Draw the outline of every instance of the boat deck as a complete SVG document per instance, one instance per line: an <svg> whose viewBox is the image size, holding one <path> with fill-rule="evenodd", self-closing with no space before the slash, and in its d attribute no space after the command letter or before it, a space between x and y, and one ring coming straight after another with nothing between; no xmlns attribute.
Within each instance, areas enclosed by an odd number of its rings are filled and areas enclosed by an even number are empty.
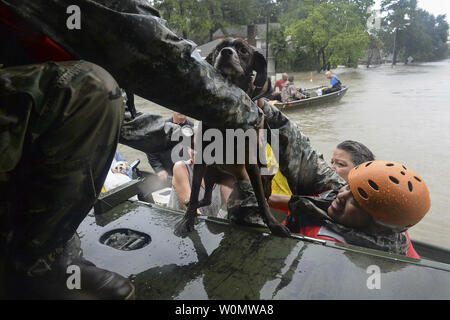
<svg viewBox="0 0 450 320"><path fill-rule="evenodd" d="M372 250L294 235L289 238L282 238L271 235L265 227L230 225L229 221L213 218L199 217L194 231L184 237L177 237L173 232L175 225L182 217L182 213L142 202L125 201L103 214L94 215L93 210L78 228L82 243L84 256L99 267L108 269L131 278L135 285L138 299L333 299L448 299L450 295L450 265L432 261L415 259ZM109 231L128 229L150 236L146 245L137 249L127 251L118 249L101 242ZM380 271L380 289L370 289L370 266L377 266Z"/></svg>

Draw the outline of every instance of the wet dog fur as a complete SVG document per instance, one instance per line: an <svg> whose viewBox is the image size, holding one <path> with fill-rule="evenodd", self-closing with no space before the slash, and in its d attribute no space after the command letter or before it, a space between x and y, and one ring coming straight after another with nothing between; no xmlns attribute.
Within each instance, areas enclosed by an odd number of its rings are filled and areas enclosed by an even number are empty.
<svg viewBox="0 0 450 320"><path fill-rule="evenodd" d="M213 188L216 183L232 186L237 179L242 178L243 170L247 173L258 201L261 216L273 234L281 236L289 236L289 230L275 219L271 213L266 199L271 194L271 178L261 177L259 164L249 164L250 157L258 155L249 155L248 140L246 146L246 163L233 165L218 165L194 164L192 185L190 198L185 216L176 226L175 233L181 235L193 230L198 208L209 205L211 201ZM241 39L228 39L222 41L209 55L206 60L228 80L242 89L254 100L264 95L270 87L267 76L267 65L265 57ZM198 196L203 178L205 182L205 194L203 199L199 201ZM260 146L260 152L264 152L265 148ZM202 130L207 131L207 127L203 125ZM202 131L200 136L204 136ZM199 143L208 144L204 142Z"/></svg>

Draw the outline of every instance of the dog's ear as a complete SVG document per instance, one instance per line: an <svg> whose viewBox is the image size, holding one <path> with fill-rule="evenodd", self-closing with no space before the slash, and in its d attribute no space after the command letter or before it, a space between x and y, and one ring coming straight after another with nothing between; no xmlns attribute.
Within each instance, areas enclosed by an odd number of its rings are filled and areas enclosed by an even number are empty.
<svg viewBox="0 0 450 320"><path fill-rule="evenodd" d="M254 52L252 68L257 73L254 81L254 85L257 87L263 87L267 80L267 64L266 60L262 54L256 51Z"/></svg>

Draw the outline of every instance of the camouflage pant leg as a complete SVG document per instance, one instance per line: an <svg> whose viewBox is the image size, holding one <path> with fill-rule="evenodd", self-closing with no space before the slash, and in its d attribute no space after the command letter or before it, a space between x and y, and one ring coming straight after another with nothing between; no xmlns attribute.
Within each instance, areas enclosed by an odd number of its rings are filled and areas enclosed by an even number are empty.
<svg viewBox="0 0 450 320"><path fill-rule="evenodd" d="M304 136L294 123L275 107L265 102L264 109L265 118L271 129L278 129L279 137L279 146L278 150L279 158L279 167L281 171L286 178L293 194L300 195L309 195L318 194L324 191L340 188L347 183L332 169L329 166L324 159L322 154L318 153L312 147L308 137Z"/></svg>
<svg viewBox="0 0 450 320"><path fill-rule="evenodd" d="M0 245L3 255L13 256L16 263L27 264L61 246L71 237L94 203L100 191L116 149L124 111L124 101L117 83L104 69L83 60L59 63L49 63L0 69L0 184L2 191L0 205Z"/></svg>

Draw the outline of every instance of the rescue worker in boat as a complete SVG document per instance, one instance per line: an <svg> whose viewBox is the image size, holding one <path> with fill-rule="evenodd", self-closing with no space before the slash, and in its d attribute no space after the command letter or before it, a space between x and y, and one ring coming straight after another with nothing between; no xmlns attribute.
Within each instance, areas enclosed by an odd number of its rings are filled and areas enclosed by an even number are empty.
<svg viewBox="0 0 450 320"><path fill-rule="evenodd" d="M359 142L350 140L346 140L338 144L331 160L331 167L342 177L348 182L348 175L351 169L365 162L371 161L375 160L375 156L366 146ZM272 181L272 188L273 192L270 197L268 202L271 207L289 213L289 203L293 196L285 177L278 170ZM347 242L344 238L329 228L320 220L310 220L300 227L299 226L291 227L291 231L312 237L339 242ZM407 231L404 232L407 239L407 249L406 254L411 257L420 258L412 245ZM323 198L325 199L333 193L326 192L316 197L310 197L316 199ZM353 244L366 245L357 241ZM268 156L269 161L274 157Z"/></svg>
<svg viewBox="0 0 450 320"><path fill-rule="evenodd" d="M281 93L283 88L285 84L288 80L288 76L289 77L287 73L283 73L281 78L275 81L274 86L274 91L270 97L269 96L269 100L276 100L281 101Z"/></svg>
<svg viewBox="0 0 450 320"><path fill-rule="evenodd" d="M342 84L338 77L330 71L328 71L325 73L325 77L330 80L330 85L322 89L322 93L323 95L328 94L339 91L342 89Z"/></svg>
<svg viewBox="0 0 450 320"><path fill-rule="evenodd" d="M76 3L83 17L81 29L66 29L66 9L73 4L69 1L19 0L14 1L0 0L0 35L7 46L0 46L0 136L0 184L2 190L0 204L0 297L90 298L119 299L132 298L135 290L129 281L116 273L98 268L82 258L79 240L76 236L76 229L92 207L101 189L119 141L146 153L158 152L178 143L170 138L180 127L165 122L160 115L144 114L129 118L124 116L126 100L124 92L134 93L196 119L203 120L209 127L251 129L259 126L264 116L271 128L278 129L283 153L279 160L280 169L286 177L292 190L312 194L342 186L344 182L311 147L308 140L288 118L266 102L258 108L242 90L230 84L199 56L193 43L180 38L169 29L157 11L144 0L81 0ZM67 265L77 265L81 271L81 290L67 290ZM177 94L166 93L169 85Z"/></svg>
<svg viewBox="0 0 450 320"><path fill-rule="evenodd" d="M348 174L352 168L364 162L376 160L374 154L366 146L359 142L350 140L346 140L338 144L336 148L333 153L331 160L331 168L335 170L344 180L348 181Z"/></svg>
<svg viewBox="0 0 450 320"><path fill-rule="evenodd" d="M420 258L413 247L406 231L420 221L429 210L431 205L429 192L422 178L412 170L401 164L389 161L375 160L358 165L351 170L348 176L348 185L336 190L325 192L316 196L306 196L294 195L290 197L286 207L286 202L270 203L276 208L282 210L289 209L289 214L286 220L286 225L291 231L308 236L366 247L417 258Z"/></svg>
<svg viewBox="0 0 450 320"><path fill-rule="evenodd" d="M304 94L300 92L297 88L294 83L294 77L289 75L288 82L285 83L281 92L281 102L285 103L288 102L295 101L307 98Z"/></svg>

